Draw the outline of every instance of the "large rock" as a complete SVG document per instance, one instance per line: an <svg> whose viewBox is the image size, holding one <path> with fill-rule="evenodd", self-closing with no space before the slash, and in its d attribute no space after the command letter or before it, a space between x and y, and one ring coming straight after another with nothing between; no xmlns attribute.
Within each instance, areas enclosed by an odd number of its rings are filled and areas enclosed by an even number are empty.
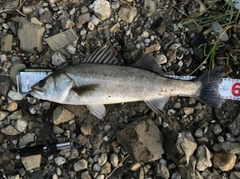
<svg viewBox="0 0 240 179"><path fill-rule="evenodd" d="M95 0L93 4L90 5L90 9L92 9L94 13L99 19L104 20L110 17L111 15L111 10L109 2L106 0Z"/></svg>
<svg viewBox="0 0 240 179"><path fill-rule="evenodd" d="M190 132L185 132L179 133L175 132L171 132L167 137L166 142L164 145L164 149L166 152L168 158L172 160L179 166L186 166L189 164L189 160L192 155L194 152L197 146L197 144L195 143L193 138Z"/></svg>
<svg viewBox="0 0 240 179"><path fill-rule="evenodd" d="M38 155L31 155L33 156L24 157L22 158L22 162L26 170L29 171L36 168L39 168L41 163L41 156L40 154Z"/></svg>
<svg viewBox="0 0 240 179"><path fill-rule="evenodd" d="M215 153L213 156L212 160L214 165L216 165L220 170L224 171L228 171L232 169L233 169L234 166L236 162L236 158L237 159L236 155L227 153Z"/></svg>
<svg viewBox="0 0 240 179"><path fill-rule="evenodd" d="M140 121L129 124L126 128L121 131L117 133L117 138L119 143L127 150L133 161L138 162L148 162L153 161L159 159L164 152L162 148L162 135L159 130L158 128L151 119L147 118Z"/></svg>
<svg viewBox="0 0 240 179"><path fill-rule="evenodd" d="M74 118L74 114L69 111L66 109L60 106L58 106L53 112L53 123L56 125L66 122L67 122L73 119Z"/></svg>
<svg viewBox="0 0 240 179"><path fill-rule="evenodd" d="M45 30L45 28L39 25L33 24L29 22L29 21L22 17L14 17L13 20L19 23L18 36L18 37L20 40L20 48L25 51L35 53L42 52L42 40Z"/></svg>
<svg viewBox="0 0 240 179"><path fill-rule="evenodd" d="M206 146L200 146L197 148L196 159L197 157L197 162L196 167L199 171L203 171L207 168L212 166L212 163L210 159L211 157L210 152Z"/></svg>
<svg viewBox="0 0 240 179"><path fill-rule="evenodd" d="M46 39L47 44L48 44L53 51L56 51L64 47L69 44L74 42L77 38L75 31L73 29L69 29L65 31L57 34Z"/></svg>

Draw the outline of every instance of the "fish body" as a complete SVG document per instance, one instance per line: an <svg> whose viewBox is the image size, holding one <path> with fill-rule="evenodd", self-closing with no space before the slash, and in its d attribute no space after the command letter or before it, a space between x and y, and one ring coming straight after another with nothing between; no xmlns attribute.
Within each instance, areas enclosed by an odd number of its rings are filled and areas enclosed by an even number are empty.
<svg viewBox="0 0 240 179"><path fill-rule="evenodd" d="M150 56L142 58L136 65L130 66L123 66L97 62L102 61L109 56L110 61L114 61L115 56L110 47L106 46L97 55L96 53L89 59L94 62L88 63L83 63L78 65L65 67L47 77L32 87L30 94L37 98L52 101L57 103L79 105L86 105L95 116L102 118L105 114L105 108L102 104L108 104L138 101L145 101L153 110L157 112L161 111L170 96L181 96L196 97L201 101L215 107L221 107L221 101L217 90L217 86L220 81L223 69L220 67L207 74L203 75L199 80L193 81L186 81L171 79L162 75L154 58ZM105 53L108 53L107 57L104 57Z"/></svg>

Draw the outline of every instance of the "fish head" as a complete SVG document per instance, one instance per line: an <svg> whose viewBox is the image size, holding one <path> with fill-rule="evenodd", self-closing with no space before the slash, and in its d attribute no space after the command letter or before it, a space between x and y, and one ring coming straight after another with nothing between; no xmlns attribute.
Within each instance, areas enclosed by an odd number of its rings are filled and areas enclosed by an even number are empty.
<svg viewBox="0 0 240 179"><path fill-rule="evenodd" d="M56 102L60 103L66 99L70 91L74 84L73 80L65 74L60 72L56 72L54 73L40 81L31 87L31 89L29 92L31 95L39 99L47 100Z"/></svg>

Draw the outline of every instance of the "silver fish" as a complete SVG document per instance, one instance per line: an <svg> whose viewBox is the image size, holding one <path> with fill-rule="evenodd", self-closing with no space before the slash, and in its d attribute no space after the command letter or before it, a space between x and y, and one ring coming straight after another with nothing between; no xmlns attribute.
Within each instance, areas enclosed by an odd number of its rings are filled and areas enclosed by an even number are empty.
<svg viewBox="0 0 240 179"><path fill-rule="evenodd" d="M57 103L77 105L86 105L93 115L97 116L99 118L103 118L107 112L103 104L108 104L138 101L145 101L151 109L158 113L163 110L163 108L170 96L179 96L194 97L204 103L216 108L220 108L222 104L218 90L218 85L221 81L224 67L218 67L204 74L194 81L185 81L172 79L165 77L161 69L154 58L150 55L145 56L133 65L131 66L123 66L117 55L115 50L110 45L105 45L98 51L92 54L91 57L82 63L74 66L70 66L60 69L33 86L30 94L35 97L40 99L52 101Z"/></svg>

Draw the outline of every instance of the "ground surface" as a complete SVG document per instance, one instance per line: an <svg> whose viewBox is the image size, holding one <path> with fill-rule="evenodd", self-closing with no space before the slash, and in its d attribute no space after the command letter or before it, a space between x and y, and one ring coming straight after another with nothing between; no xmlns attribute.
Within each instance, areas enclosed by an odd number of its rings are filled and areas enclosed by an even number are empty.
<svg viewBox="0 0 240 179"><path fill-rule="evenodd" d="M45 0L23 1L13 0L9 1L0 1L1 45L1 71L0 148L0 178L69 178L174 178L240 178L240 143L240 126L239 101L223 100L222 108L214 109L191 98L177 97L171 97L164 110L161 114L157 115L143 102L110 105L106 105L107 113L103 120L99 120L90 113L85 106L78 106L62 105L29 97L23 97L16 93L15 78L17 71L25 67L39 67L60 68L64 66L77 64L87 57L96 49L102 46L109 40L127 65L133 63L145 54L153 54L165 73L173 75L187 75L193 72L197 76L209 70L213 65L217 66L224 65L228 66L233 72L227 75L232 78L239 78L239 50L238 11L232 6L228 6L225 1L193 1L183 0L175 1L153 0L146 1L136 0L95 1L79 0ZM29 143L34 146L34 138L37 145L66 142L75 137L80 138L84 146L79 149L67 149L60 151L51 151L28 157L22 157L16 153L12 153L9 149L17 149ZM56 125L52 121L65 113L62 111L52 114L59 105L75 115L66 122ZM227 30L223 40L213 28L212 25L216 20ZM130 140L131 147L128 149L119 144L124 135ZM159 152L163 153L159 158L150 161L149 156L157 156L153 150L156 145L160 145ZM147 130L139 133L136 126L140 126L142 120L146 128L153 127L152 133ZM132 152L137 156L147 156L141 160L128 155ZM143 143L146 136L149 141L155 140L159 143ZM124 129L132 129L134 135L124 133ZM215 53L212 59L204 61L210 53ZM4 76L9 76L11 80Z"/></svg>

